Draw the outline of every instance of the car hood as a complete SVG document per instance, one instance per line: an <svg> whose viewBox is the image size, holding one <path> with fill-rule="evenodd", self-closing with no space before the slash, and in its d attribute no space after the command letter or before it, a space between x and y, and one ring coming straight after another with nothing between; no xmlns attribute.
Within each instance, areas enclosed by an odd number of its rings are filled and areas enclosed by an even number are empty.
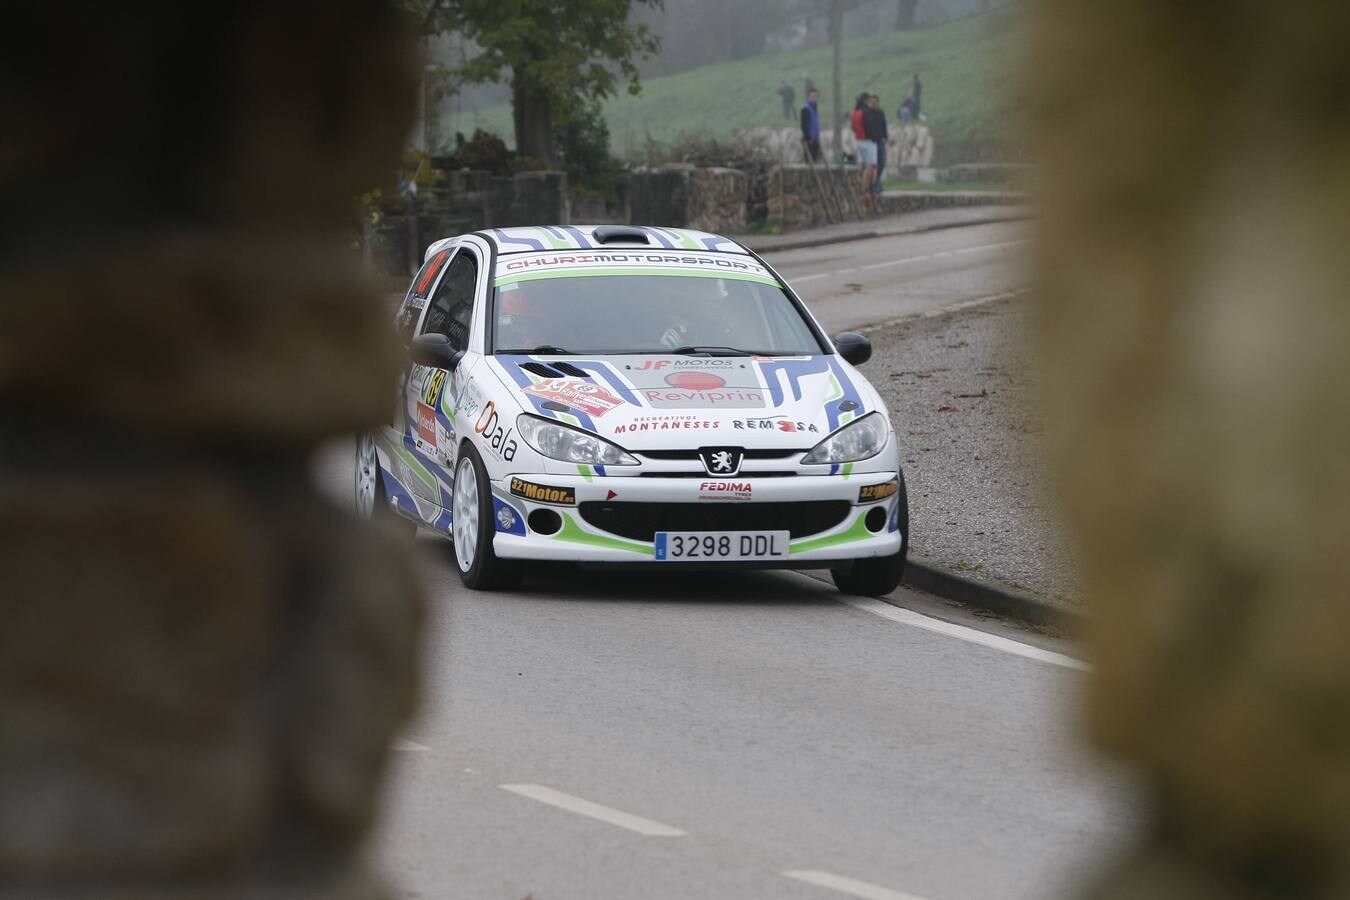
<svg viewBox="0 0 1350 900"><path fill-rule="evenodd" d="M878 396L850 365L837 355L790 357L712 357L648 354L604 357L499 355L491 358L493 370L506 388L514 391L523 409L587 429L632 450L648 450L727 445L751 448L809 448L842 424L882 408Z"/></svg>

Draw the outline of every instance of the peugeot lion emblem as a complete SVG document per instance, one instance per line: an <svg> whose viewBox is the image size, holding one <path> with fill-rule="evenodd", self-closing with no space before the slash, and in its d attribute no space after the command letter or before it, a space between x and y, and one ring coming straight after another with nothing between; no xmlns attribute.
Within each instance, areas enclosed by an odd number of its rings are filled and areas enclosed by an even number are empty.
<svg viewBox="0 0 1350 900"><path fill-rule="evenodd" d="M699 455L708 475L713 476L733 476L738 473L744 456L744 449L735 447L707 447L699 449Z"/></svg>

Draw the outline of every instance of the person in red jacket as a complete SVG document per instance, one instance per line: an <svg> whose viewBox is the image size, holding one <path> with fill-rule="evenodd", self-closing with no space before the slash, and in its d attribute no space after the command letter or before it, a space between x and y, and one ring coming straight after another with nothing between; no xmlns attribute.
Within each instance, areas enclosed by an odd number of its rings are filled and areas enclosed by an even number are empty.
<svg viewBox="0 0 1350 900"><path fill-rule="evenodd" d="M876 178L878 157L878 148L874 129L869 128L870 118L875 114L869 105L871 95L866 92L858 96L852 118L854 133L857 140L858 160L862 168L862 199L867 211L876 212L878 207L872 187Z"/></svg>

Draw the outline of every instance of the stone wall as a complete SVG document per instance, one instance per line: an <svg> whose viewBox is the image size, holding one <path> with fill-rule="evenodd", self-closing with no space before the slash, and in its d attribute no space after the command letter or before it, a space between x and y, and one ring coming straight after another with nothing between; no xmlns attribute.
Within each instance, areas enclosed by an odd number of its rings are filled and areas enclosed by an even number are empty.
<svg viewBox="0 0 1350 900"><path fill-rule="evenodd" d="M387 422L402 358L384 308L352 262L339 228L354 197L394 170L411 121L421 67L398 7L378 0L199 5L188 18L167 5L73 1L7 9L7 34L22 40L24 52L3 53L6 153L0 155L0 185L9 215L0 226L0 640L0 897L15 900L96 900L100 898L371 900L393 896L370 876L369 840L393 738L406 724L416 692L423 596L406 543L334 505L311 481L316 446ZM99 37L68 54L72 21Z"/></svg>
<svg viewBox="0 0 1350 900"><path fill-rule="evenodd" d="M1088 896L1113 900L1168 898L1350 898L1350 541L1350 319L1346 187L1350 186L1349 71L1350 7L1338 2L1229 4L1218 28L1215 5L1152 0L1117 3L1045 0L1027 54L1033 77L1023 92L1039 172L1034 253L1039 347L1049 446L1068 532L1076 543L1090 608L1086 722L1097 745L1134 768L1144 819Z"/></svg>
<svg viewBox="0 0 1350 900"><path fill-rule="evenodd" d="M684 227L718 233L735 234L746 230L746 200L748 192L748 177L740 170L718 167L697 167L686 164L672 164L658 167L642 167L629 172L629 197L630 223Z"/></svg>
<svg viewBox="0 0 1350 900"><path fill-rule="evenodd" d="M407 215L386 215L377 224L366 228L367 258L374 271L384 274L413 274L420 265L426 248L436 240L485 228L548 224L570 224L572 218L567 176L562 172L533 172L507 177L480 171L456 170L447 173L445 192L449 202L439 208L418 210L415 224L410 223ZM416 253L409 255L409 243L416 243Z"/></svg>
<svg viewBox="0 0 1350 900"><path fill-rule="evenodd" d="M861 173L857 166L826 167L822 165L784 164L770 168L768 175L767 200L767 225L784 233L828 224L835 221L860 218L855 202L861 193Z"/></svg>

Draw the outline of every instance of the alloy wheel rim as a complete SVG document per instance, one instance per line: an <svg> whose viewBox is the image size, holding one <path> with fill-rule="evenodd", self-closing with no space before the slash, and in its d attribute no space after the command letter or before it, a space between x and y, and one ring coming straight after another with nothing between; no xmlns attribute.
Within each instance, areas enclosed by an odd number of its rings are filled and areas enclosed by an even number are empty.
<svg viewBox="0 0 1350 900"><path fill-rule="evenodd" d="M479 498L475 472L471 459L466 457L459 463L453 488L454 504L452 515L453 540L457 561L462 572L467 572L472 568L476 555L479 519Z"/></svg>
<svg viewBox="0 0 1350 900"><path fill-rule="evenodd" d="M362 435L358 443L355 480L356 507L359 516L370 519L374 512L376 488L376 480L378 476L378 460L373 436L367 433Z"/></svg>

